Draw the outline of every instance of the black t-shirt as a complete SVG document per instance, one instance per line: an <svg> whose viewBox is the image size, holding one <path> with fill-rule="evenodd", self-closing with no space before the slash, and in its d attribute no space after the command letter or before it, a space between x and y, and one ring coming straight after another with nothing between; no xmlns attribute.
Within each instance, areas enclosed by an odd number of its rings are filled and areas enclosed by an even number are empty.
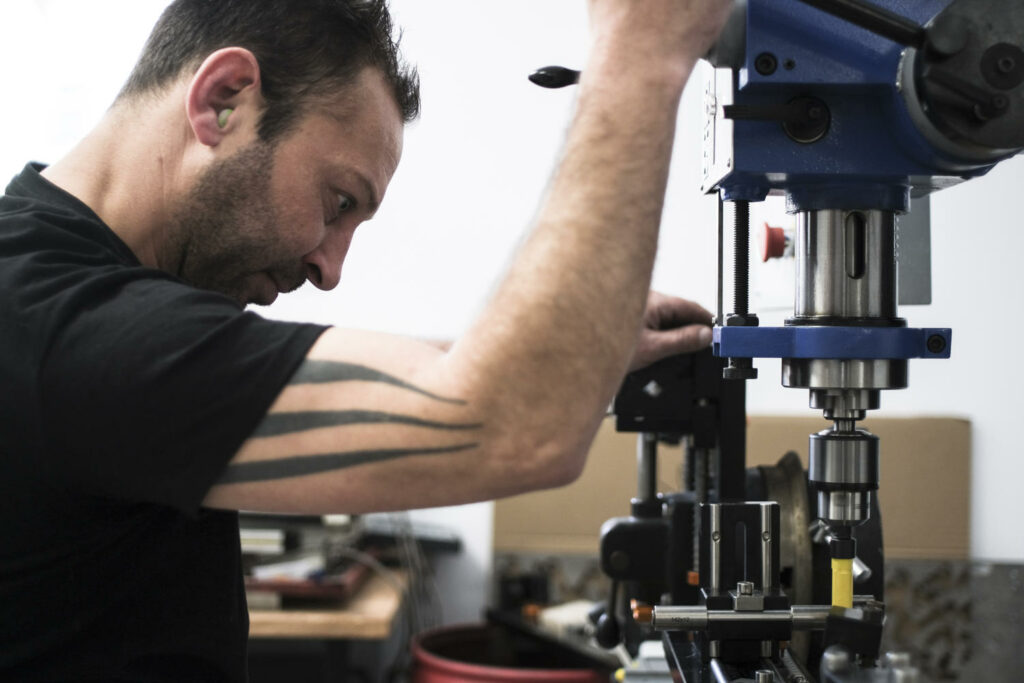
<svg viewBox="0 0 1024 683"><path fill-rule="evenodd" d="M267 321L226 297L192 288L169 274L142 266L132 252L89 208L39 175L37 166L28 165L0 198L0 680L245 681L248 621L241 574L237 513L201 509L201 502L235 452L260 421L324 327Z"/></svg>

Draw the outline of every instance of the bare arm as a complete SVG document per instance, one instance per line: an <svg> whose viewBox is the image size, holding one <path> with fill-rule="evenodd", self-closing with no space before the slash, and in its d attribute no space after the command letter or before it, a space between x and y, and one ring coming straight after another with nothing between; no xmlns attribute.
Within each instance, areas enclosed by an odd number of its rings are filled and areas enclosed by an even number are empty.
<svg viewBox="0 0 1024 683"><path fill-rule="evenodd" d="M644 313L670 159L678 101L695 60L708 49L729 9L725 0L591 0L594 45L580 87L578 109L563 156L533 230L498 291L476 323L447 353L424 343L383 335L336 329L325 333L252 438L243 446L205 502L215 507L318 512L353 512L469 502L567 483L577 476L601 417L633 354Z"/></svg>

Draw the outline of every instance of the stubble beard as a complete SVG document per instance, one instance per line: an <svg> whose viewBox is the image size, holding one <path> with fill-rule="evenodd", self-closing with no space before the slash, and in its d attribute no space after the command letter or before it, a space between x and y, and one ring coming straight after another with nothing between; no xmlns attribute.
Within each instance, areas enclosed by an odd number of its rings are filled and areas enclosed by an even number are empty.
<svg viewBox="0 0 1024 683"><path fill-rule="evenodd" d="M243 306L252 302L251 279L261 273L271 274L282 291L292 291L305 281L304 269L297 257L288 257L279 219L271 200L271 182L274 158L274 146L261 141L256 141L229 158L216 162L200 176L189 195L175 211L174 218L179 257L177 276L195 287L225 294Z"/></svg>

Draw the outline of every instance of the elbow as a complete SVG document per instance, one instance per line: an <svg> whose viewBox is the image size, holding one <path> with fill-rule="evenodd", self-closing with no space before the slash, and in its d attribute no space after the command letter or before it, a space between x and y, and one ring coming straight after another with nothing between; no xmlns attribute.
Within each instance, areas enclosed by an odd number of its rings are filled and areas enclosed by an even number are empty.
<svg viewBox="0 0 1024 683"><path fill-rule="evenodd" d="M506 469L500 476L509 485L510 489L501 495L514 495L547 489L560 488L573 483L582 475L589 450L589 442L584 444L555 443L537 445L525 451L521 450L508 461L513 463L511 472Z"/></svg>
<svg viewBox="0 0 1024 683"><path fill-rule="evenodd" d="M563 454L549 469L547 473L548 480L545 488L558 488L570 485L580 478L584 470L589 448L580 448L575 451Z"/></svg>

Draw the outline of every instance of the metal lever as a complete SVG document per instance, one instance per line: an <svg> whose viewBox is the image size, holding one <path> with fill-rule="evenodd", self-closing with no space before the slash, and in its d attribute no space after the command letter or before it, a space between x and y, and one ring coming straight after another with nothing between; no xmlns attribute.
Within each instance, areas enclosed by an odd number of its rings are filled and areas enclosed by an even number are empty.
<svg viewBox="0 0 1024 683"><path fill-rule="evenodd" d="M826 103L815 97L802 96L796 98L785 104L765 105L725 105L722 112L726 119L739 120L776 121L781 123L784 131L792 140L804 144L816 142L824 137L831 125L831 113Z"/></svg>
<svg viewBox="0 0 1024 683"><path fill-rule="evenodd" d="M909 19L862 0L800 0L805 4L816 8L902 45L920 49L924 46L927 36L926 30Z"/></svg>

